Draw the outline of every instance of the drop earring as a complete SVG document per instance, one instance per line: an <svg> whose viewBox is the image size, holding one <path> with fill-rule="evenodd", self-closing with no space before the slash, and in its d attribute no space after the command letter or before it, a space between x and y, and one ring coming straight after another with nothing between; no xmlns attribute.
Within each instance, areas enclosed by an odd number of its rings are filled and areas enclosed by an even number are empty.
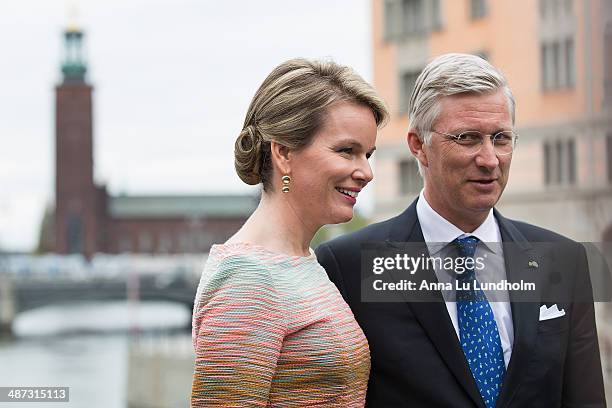
<svg viewBox="0 0 612 408"><path fill-rule="evenodd" d="M289 184L290 186L291 179L289 175L283 175L281 179L283 184L281 191L284 193L289 193L290 189Z"/></svg>

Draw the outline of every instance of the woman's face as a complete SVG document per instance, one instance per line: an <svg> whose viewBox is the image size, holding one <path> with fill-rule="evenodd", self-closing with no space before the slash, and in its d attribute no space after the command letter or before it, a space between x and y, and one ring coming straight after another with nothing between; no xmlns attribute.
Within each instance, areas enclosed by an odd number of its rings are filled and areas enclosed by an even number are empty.
<svg viewBox="0 0 612 408"><path fill-rule="evenodd" d="M313 137L311 144L296 152L291 152L291 191L286 196L305 218L302 220L320 225L348 222L353 216L353 208L357 201L359 192L372 180L373 176L369 161L370 157L374 151L377 132L377 127L373 112L367 106L346 102L340 102L330 107L322 128Z"/></svg>

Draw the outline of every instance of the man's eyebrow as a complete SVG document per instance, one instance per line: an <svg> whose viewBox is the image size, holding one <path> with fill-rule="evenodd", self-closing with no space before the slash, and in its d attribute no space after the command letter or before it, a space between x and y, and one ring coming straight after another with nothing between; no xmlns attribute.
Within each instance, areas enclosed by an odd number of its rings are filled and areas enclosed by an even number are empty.
<svg viewBox="0 0 612 408"><path fill-rule="evenodd" d="M460 127L458 128L445 133L455 135L459 135L460 133L469 132L474 131L472 132L477 132L492 135L490 134L494 134L505 131L513 131L512 127L509 128L503 127L496 129L492 132L485 132L481 130L474 128L464 127Z"/></svg>

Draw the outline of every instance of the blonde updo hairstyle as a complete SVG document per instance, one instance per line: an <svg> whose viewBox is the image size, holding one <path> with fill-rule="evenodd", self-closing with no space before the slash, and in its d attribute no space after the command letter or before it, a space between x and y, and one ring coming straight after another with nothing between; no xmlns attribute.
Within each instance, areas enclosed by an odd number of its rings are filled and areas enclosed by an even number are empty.
<svg viewBox="0 0 612 408"><path fill-rule="evenodd" d="M330 61L316 61L304 59L292 59L277 66L267 77L257 91L249 107L242 130L235 143L235 169L241 180L250 185L263 184L264 191L270 191L272 175L272 165L269 142L273 141L292 150L298 150L309 145L313 137L322 127L329 107L338 102L352 102L366 106L371 109L378 127L382 126L388 118L388 112L385 104L372 87L350 68Z"/></svg>

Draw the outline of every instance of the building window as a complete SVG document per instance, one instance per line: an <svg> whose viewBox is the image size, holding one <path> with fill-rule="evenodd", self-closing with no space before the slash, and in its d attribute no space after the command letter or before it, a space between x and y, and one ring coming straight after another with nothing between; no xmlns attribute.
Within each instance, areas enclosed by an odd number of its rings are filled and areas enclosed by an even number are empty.
<svg viewBox="0 0 612 408"><path fill-rule="evenodd" d="M573 0L539 0L539 12L541 20L552 20L561 18L565 18L569 17L573 15Z"/></svg>
<svg viewBox="0 0 612 408"><path fill-rule="evenodd" d="M539 0L540 19L545 20L547 17L547 12L548 0Z"/></svg>
<svg viewBox="0 0 612 408"><path fill-rule="evenodd" d="M576 64L574 31L575 19L573 7L573 0L539 0L540 17L539 34L541 39L540 46L541 87L543 91L553 91L574 88L576 79Z"/></svg>
<svg viewBox="0 0 612 408"><path fill-rule="evenodd" d="M418 193L423 187L423 182L418 170L419 169L415 158L401 160L399 164L400 179L400 183L399 190L402 195Z"/></svg>
<svg viewBox="0 0 612 408"><path fill-rule="evenodd" d="M606 138L607 161L607 172L608 180L611 184L612 182L612 133L609 133Z"/></svg>
<svg viewBox="0 0 612 408"><path fill-rule="evenodd" d="M565 84L568 88L575 86L575 66L574 38L569 38L565 40L565 65L566 69Z"/></svg>
<svg viewBox="0 0 612 408"><path fill-rule="evenodd" d="M183 253L189 253L193 252L192 246L193 242L193 240L191 234L183 232L179 237L178 243L179 251Z"/></svg>
<svg viewBox="0 0 612 408"><path fill-rule="evenodd" d="M83 252L84 248L84 244L83 239L84 235L82 217L79 215L73 214L69 214L67 218L67 233L67 254L79 254Z"/></svg>
<svg viewBox="0 0 612 408"><path fill-rule="evenodd" d="M421 71L406 71L400 74L400 105L399 109L400 113L405 113L408 111L408 107L411 95L415 85L417 78Z"/></svg>
<svg viewBox="0 0 612 408"><path fill-rule="evenodd" d="M608 22L606 25L604 37L604 104L608 105L608 106L612 105L612 22Z"/></svg>
<svg viewBox="0 0 612 408"><path fill-rule="evenodd" d="M575 60L574 39L572 37L561 40L557 40L541 43L541 73L542 89L545 91L551 91L572 88L575 84Z"/></svg>
<svg viewBox="0 0 612 408"><path fill-rule="evenodd" d="M576 183L576 155L575 142L572 138L568 140L562 140L548 141L544 143L544 177L546 185L572 185Z"/></svg>
<svg viewBox="0 0 612 408"><path fill-rule="evenodd" d="M158 251L161 253L170 253L172 250L172 238L169 234L165 233L161 233L159 237L158 242Z"/></svg>
<svg viewBox="0 0 612 408"><path fill-rule="evenodd" d="M440 0L432 0L431 3L432 25L433 30L437 30L441 29L442 25L441 8Z"/></svg>
<svg viewBox="0 0 612 408"><path fill-rule="evenodd" d="M557 18L559 13L557 12L559 11L558 4L559 0L549 0L548 9L548 14L552 19Z"/></svg>
<svg viewBox="0 0 612 408"><path fill-rule="evenodd" d="M384 4L384 11L385 19L384 23L385 33L385 40L390 41L394 40L400 37L402 33L401 8L401 3L396 0L386 0Z"/></svg>
<svg viewBox="0 0 612 408"><path fill-rule="evenodd" d="M214 237L210 234L204 231L199 231L196 236L196 250L199 251L207 251L213 243L214 241Z"/></svg>
<svg viewBox="0 0 612 408"><path fill-rule="evenodd" d="M128 235L124 235L126 236L121 236L119 240L119 253L122 253L131 252L132 248L131 243L131 237Z"/></svg>
<svg viewBox="0 0 612 408"><path fill-rule="evenodd" d="M152 252L153 248L153 240L151 234L147 232L141 232L139 235L138 239L138 243L139 251L142 252L147 253Z"/></svg>
<svg viewBox="0 0 612 408"><path fill-rule="evenodd" d="M548 185L552 183L552 168L551 164L552 156L552 148L550 143L544 143L543 147L544 149L544 162L545 184Z"/></svg>
<svg viewBox="0 0 612 408"><path fill-rule="evenodd" d="M470 15L471 19L479 19L485 17L487 14L487 7L486 0L470 0Z"/></svg>
<svg viewBox="0 0 612 408"><path fill-rule="evenodd" d="M551 63L551 57L549 54L551 51L547 44L541 44L541 53L540 51L541 59L541 75L542 89L547 90L550 86L550 82L552 66Z"/></svg>
<svg viewBox="0 0 612 408"><path fill-rule="evenodd" d="M403 34L407 36L424 32L424 28L425 19L424 13L423 0L402 0L402 13L404 25Z"/></svg>
<svg viewBox="0 0 612 408"><path fill-rule="evenodd" d="M569 184L575 184L576 180L576 160L575 143L573 139L567 140L567 180Z"/></svg>
<svg viewBox="0 0 612 408"><path fill-rule="evenodd" d="M440 29L442 25L440 0L385 0L384 5L384 37L386 41L393 41L417 35L421 35L431 30L436 30Z"/></svg>

